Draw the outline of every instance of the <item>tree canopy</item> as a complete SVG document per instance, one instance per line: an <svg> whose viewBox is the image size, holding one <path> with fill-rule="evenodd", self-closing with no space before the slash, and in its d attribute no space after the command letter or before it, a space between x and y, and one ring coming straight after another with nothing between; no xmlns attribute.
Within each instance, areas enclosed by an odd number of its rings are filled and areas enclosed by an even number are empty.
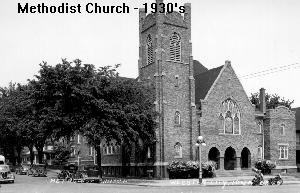
<svg viewBox="0 0 300 193"><path fill-rule="evenodd" d="M0 119L1 129L5 135L1 135L1 145L13 141L5 146L13 152L15 148L21 148L26 146L30 149L35 146L39 155L39 162L42 162L43 148L47 140L56 141L62 138L67 139L75 133L79 133L86 137L89 144L95 147L98 157L98 165L101 165L101 160L100 143L114 141L125 146L129 149L141 139L146 145L152 143L154 139L156 114L153 109L154 95L154 88L148 85L143 84L134 79L120 77L117 71L118 65L113 67L106 66L96 69L94 65L88 64L84 64L79 60L75 60L71 63L64 58L61 63L54 66L49 65L45 62L41 63L39 72L34 79L28 81L27 85L12 84L7 88L1 88L0 109L1 107ZM58 147L57 152L61 153L57 159L63 159L67 150Z"/></svg>
<svg viewBox="0 0 300 193"><path fill-rule="evenodd" d="M290 109L291 109L291 106L294 102L294 100L286 100L285 98L278 96L280 95L274 94L270 94L266 93L265 97L266 107L268 109L273 109L279 106L284 106ZM250 100L252 104L256 105L256 108L259 108L260 101L259 100L259 93L251 93Z"/></svg>

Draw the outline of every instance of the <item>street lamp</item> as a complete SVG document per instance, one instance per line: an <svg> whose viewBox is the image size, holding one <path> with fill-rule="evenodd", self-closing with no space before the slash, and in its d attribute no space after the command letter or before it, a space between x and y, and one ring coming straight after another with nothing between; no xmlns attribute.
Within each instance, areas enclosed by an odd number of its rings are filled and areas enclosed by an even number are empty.
<svg viewBox="0 0 300 193"><path fill-rule="evenodd" d="M206 146L206 144L202 136L198 136L197 141L195 145L199 148L199 184L202 184L202 171L201 156L201 146Z"/></svg>

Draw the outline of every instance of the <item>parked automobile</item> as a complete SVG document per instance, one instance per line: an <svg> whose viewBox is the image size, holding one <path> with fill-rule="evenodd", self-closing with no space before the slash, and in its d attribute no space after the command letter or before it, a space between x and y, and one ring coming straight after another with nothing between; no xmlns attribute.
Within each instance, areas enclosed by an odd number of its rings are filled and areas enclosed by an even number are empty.
<svg viewBox="0 0 300 193"><path fill-rule="evenodd" d="M14 183L15 177L13 173L11 171L9 166L7 165L3 165L5 164L1 165L0 166L0 182L7 182Z"/></svg>
<svg viewBox="0 0 300 193"><path fill-rule="evenodd" d="M99 168L94 166L85 166L84 169L85 176L84 174L83 177L84 182L89 182L87 183L93 182L97 183L101 181L101 179L99 175Z"/></svg>
<svg viewBox="0 0 300 193"><path fill-rule="evenodd" d="M93 166L84 166L82 169L82 170L76 172L76 174L74 176L73 181L77 182L88 183L95 182L97 183L101 181L101 179L98 174L98 169Z"/></svg>
<svg viewBox="0 0 300 193"><path fill-rule="evenodd" d="M268 181L268 184L271 185L282 185L283 184L283 180L280 174L276 175L274 178L270 178Z"/></svg>
<svg viewBox="0 0 300 193"><path fill-rule="evenodd" d="M58 173L57 178L59 180L72 181L76 172L77 172L78 168L79 167L73 164L67 164L69 165L65 165L61 171L62 172Z"/></svg>
<svg viewBox="0 0 300 193"><path fill-rule="evenodd" d="M15 169L15 173L21 175L26 175L30 168L30 165L21 165Z"/></svg>
<svg viewBox="0 0 300 193"><path fill-rule="evenodd" d="M47 176L47 172L44 164L36 164L38 165L34 165L28 170L27 174L28 176L31 175L35 177L45 177Z"/></svg>

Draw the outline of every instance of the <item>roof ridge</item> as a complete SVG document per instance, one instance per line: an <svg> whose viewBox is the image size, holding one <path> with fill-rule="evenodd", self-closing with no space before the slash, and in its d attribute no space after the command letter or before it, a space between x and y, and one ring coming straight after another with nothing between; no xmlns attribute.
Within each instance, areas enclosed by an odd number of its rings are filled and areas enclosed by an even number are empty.
<svg viewBox="0 0 300 193"><path fill-rule="evenodd" d="M219 68L223 68L225 66L223 65L216 67L208 70L199 74L198 73L195 77L203 74L208 73Z"/></svg>

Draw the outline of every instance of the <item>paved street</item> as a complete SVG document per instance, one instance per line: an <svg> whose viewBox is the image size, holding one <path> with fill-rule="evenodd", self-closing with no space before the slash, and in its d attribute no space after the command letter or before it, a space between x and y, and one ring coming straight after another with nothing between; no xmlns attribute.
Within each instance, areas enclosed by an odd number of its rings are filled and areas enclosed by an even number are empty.
<svg viewBox="0 0 300 193"><path fill-rule="evenodd" d="M114 184L93 184L83 183L85 184L66 182L55 182L53 178L47 177L38 177L24 176L16 175L16 179L14 184L1 184L0 192L3 193L97 193L101 192L106 193L125 193L129 192L138 193L181 193L190 193L213 192L237 192L241 193L256 192L276 193L289 192L299 192L300 184L291 184L279 186L259 186L253 187L248 185L242 186L203 186L203 187L183 185L171 186L162 186L158 187L152 186L145 184L143 186L139 185L131 184L125 181L118 181Z"/></svg>

